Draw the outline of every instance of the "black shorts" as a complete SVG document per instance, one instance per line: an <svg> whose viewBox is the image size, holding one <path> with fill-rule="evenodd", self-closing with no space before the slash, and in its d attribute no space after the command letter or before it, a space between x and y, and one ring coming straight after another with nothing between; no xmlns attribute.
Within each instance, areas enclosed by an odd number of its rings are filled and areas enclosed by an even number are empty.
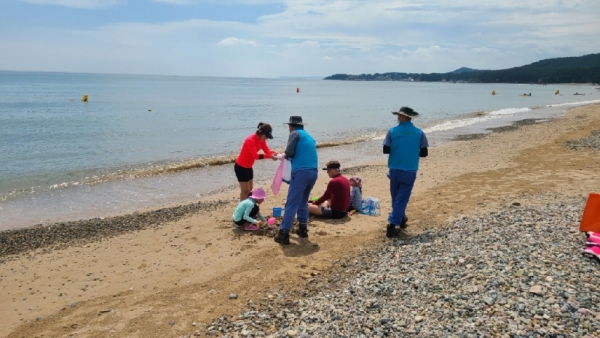
<svg viewBox="0 0 600 338"><path fill-rule="evenodd" d="M235 173L238 180L238 182L248 182L253 179L253 169L251 168L245 168L240 166L236 163L235 162L234 169Z"/></svg>
<svg viewBox="0 0 600 338"><path fill-rule="evenodd" d="M325 218L338 219L343 218L347 216L347 212L345 212L334 210L328 207L321 207L322 214L321 216Z"/></svg>

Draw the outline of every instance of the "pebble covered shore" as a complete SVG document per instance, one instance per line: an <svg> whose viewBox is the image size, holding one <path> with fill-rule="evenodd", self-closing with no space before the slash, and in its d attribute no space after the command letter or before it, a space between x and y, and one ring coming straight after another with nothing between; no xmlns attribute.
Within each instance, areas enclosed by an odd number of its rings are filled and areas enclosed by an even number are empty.
<svg viewBox="0 0 600 338"><path fill-rule="evenodd" d="M580 139L567 141L564 145L568 148L572 150L576 150L589 149L596 151L600 150L600 130L595 130L587 137Z"/></svg>
<svg viewBox="0 0 600 338"><path fill-rule="evenodd" d="M50 225L37 225L32 227L13 230L0 231L0 262L7 257L36 249L53 250L100 240L135 231L155 227L167 222L176 221L190 214L214 210L220 206L230 203L227 199L208 203L200 202L144 212L138 212L131 214L120 216L54 223Z"/></svg>
<svg viewBox="0 0 600 338"><path fill-rule="evenodd" d="M385 244L373 251L365 251L358 257L335 263L331 274L308 280L305 289L285 294L276 291L261 300L249 302L247 308L238 316L231 318L222 317L213 321L205 334L229 337L520 337L600 337L600 265L596 260L583 256L580 251L585 242L585 236L577 230L585 202L585 197L563 203L557 195L540 196L544 204L525 207L516 202L499 211L476 217L466 217L435 230L412 236L408 235Z"/></svg>

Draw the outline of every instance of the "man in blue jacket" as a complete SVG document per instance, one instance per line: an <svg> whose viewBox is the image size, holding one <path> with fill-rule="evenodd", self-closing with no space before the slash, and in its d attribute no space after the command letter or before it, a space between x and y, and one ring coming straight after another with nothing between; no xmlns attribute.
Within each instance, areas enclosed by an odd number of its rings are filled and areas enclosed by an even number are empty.
<svg viewBox="0 0 600 338"><path fill-rule="evenodd" d="M274 238L275 242L286 245L289 244L289 232L292 227L294 219L297 216L299 227L296 233L299 237L306 238L308 237L307 225L309 217L308 202L310 193L318 177L318 161L316 143L312 136L305 131L303 122L301 116L291 116L288 123L290 132L287 145L285 151L286 158L291 159L292 171L292 177L289 188L285 207L285 211L278 235Z"/></svg>
<svg viewBox="0 0 600 338"><path fill-rule="evenodd" d="M402 229L406 228L408 219L405 214L406 209L416 178L420 157L427 157L428 153L428 141L424 132L412 124L412 119L417 117L419 114L409 107L402 107L396 112L391 113L398 116L398 125L389 130L383 142L383 154L389 154L388 163L390 183L390 189L392 201L392 211L389 215L386 236L392 238L398 235L400 231L397 227Z"/></svg>

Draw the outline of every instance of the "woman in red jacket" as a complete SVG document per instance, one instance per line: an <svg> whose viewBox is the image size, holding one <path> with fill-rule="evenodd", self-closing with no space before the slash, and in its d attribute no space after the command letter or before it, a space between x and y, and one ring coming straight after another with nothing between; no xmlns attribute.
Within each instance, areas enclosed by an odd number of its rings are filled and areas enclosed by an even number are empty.
<svg viewBox="0 0 600 338"><path fill-rule="evenodd" d="M272 127L268 124L260 122L255 133L247 137L242 146L240 153L236 159L234 167L235 173L241 188L240 197L240 201L246 200L253 188L253 165L256 159L263 159L267 157L277 160L277 153L269 149L265 139L272 139ZM259 154L258 150L262 150L264 154Z"/></svg>

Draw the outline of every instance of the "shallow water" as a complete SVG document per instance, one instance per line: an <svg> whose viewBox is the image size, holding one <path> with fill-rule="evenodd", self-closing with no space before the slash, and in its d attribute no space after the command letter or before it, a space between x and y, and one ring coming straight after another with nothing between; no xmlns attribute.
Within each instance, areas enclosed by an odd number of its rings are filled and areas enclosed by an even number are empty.
<svg viewBox="0 0 600 338"><path fill-rule="evenodd" d="M320 155L321 162L336 158L346 165L381 158L380 138L396 119L390 112L404 105L412 107L422 114L414 123L426 130L433 146L446 142L458 134L481 132L490 126L504 125L519 119L553 117L571 107L585 103L600 102L599 92L590 86L537 86L530 85L375 82L139 76L79 74L0 72L0 214L0 230L58 221L111 215L170 204L194 201L213 192L237 185L231 164L244 138L253 132L260 121L273 124L275 138L269 142L271 147L282 149L287 139L287 127L283 125L290 115L302 115L308 130L320 144L351 143L345 146L321 148ZM273 176L277 163L261 160L254 169L258 180L267 181ZM89 94L89 103L80 102L82 94ZM523 92L532 93L532 97L520 97ZM563 95L553 95L558 88ZM576 91L586 96L573 96Z"/></svg>

